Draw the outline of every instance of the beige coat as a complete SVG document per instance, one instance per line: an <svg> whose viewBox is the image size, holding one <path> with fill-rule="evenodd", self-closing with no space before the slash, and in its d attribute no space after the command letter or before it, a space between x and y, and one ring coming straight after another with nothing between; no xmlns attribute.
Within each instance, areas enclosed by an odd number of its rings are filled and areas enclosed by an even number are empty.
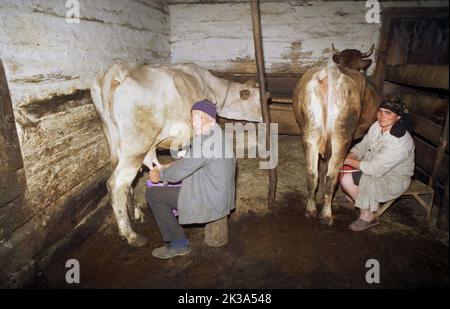
<svg viewBox="0 0 450 309"><path fill-rule="evenodd" d="M351 152L355 154L360 161L360 169L362 173L359 185L359 193L355 202L355 206L362 209L369 209L373 212L377 211L380 203L399 197L403 193L409 188L412 176L414 172L414 154L415 148L413 140L411 136L408 132L402 137L398 138L392 135L388 132L382 133L380 125L376 121L364 137L363 140L352 148Z"/></svg>

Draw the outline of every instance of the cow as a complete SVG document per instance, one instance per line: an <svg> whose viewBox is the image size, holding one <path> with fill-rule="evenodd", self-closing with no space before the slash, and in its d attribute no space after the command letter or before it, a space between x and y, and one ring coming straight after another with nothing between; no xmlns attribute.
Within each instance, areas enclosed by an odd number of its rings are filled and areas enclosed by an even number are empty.
<svg viewBox="0 0 450 309"><path fill-rule="evenodd" d="M297 83L293 95L293 106L296 119L300 128L303 147L305 155L308 197L307 198L306 217L317 217L316 200L316 192L319 180L321 182L323 193L323 205L320 215L320 219L323 224L332 225L333 219L331 205L338 178L338 174L346 155L353 140L361 137L376 119L376 114L381 97L374 86L366 77L365 72L372 62L368 57L372 54L374 45L366 54L354 49L348 49L338 52L332 44L332 55L324 65L308 70Z"/></svg>
<svg viewBox="0 0 450 309"><path fill-rule="evenodd" d="M262 122L259 88L257 82L250 80L242 84L219 78L207 70L194 64L185 64L152 66L132 63L114 64L105 71L97 73L91 85L91 96L95 107L101 121L101 125L108 142L113 173L106 183L111 196L111 202L120 235L133 247L139 247L147 244L147 239L133 230L127 210L131 211L130 215L136 220L143 221L143 215L132 199L132 182L143 164L150 169L159 164L156 155L156 148L167 149L177 147L173 143L189 140L192 136L191 127L191 107L195 102L205 99L215 103L219 116L230 119Z"/></svg>

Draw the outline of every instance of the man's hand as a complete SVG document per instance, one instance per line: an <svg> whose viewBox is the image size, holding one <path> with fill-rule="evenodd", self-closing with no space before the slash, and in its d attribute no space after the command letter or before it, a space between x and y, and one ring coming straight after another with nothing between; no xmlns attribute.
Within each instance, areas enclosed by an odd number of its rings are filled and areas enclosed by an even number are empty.
<svg viewBox="0 0 450 309"><path fill-rule="evenodd" d="M152 169L154 170L150 170L149 174L149 178L152 183L159 183L160 179L160 170L157 168Z"/></svg>

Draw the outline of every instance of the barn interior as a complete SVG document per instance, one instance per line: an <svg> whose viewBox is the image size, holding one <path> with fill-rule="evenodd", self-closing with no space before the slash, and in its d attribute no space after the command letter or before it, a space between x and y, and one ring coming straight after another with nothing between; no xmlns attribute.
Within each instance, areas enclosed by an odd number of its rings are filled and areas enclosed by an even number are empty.
<svg viewBox="0 0 450 309"><path fill-rule="evenodd" d="M135 181L134 199L146 214L146 221L133 223L136 229L149 237L150 242L142 248L132 248L119 237L105 183L112 173L107 143L89 92L90 84L95 73L117 62L132 61L154 65L193 62L226 79L241 81L258 78L249 0L118 0L74 1L66 7L64 1L26 1L3 0L0 7L0 287L75 288L335 288L448 287L448 49L448 1L380 1L380 19L368 23L366 1L259 0L266 81L271 97L269 106L271 121L279 124L279 156L276 204L267 206L268 172L258 168L259 159L239 159L236 186L236 209L228 219L229 242L218 249L206 246L203 240L204 225L185 227L194 249L191 255L167 261L155 260L150 251L161 243L160 235L144 199L146 172L140 172ZM395 202L381 218L380 226L359 234L348 231L347 226L358 214L338 188L334 202L335 224L330 227L304 217L306 194L305 165L298 127L292 111L291 97L296 83L309 68L325 63L330 56L332 42L338 50L350 48L366 51L374 44L373 63L366 74L383 93L399 94L408 105L414 122L413 136L416 148L416 166L414 178L434 191L433 206L430 217L414 197L403 197ZM366 283L366 262L377 258L383 271L381 284ZM66 281L66 261L77 258L81 271L80 283L71 284ZM79 5L79 23L67 18L67 14ZM162 152L161 161L170 159Z"/></svg>

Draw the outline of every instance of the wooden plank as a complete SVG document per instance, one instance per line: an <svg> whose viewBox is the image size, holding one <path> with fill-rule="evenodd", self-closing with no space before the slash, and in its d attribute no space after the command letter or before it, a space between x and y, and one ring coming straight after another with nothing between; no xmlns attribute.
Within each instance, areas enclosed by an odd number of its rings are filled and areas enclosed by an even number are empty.
<svg viewBox="0 0 450 309"><path fill-rule="evenodd" d="M449 65L427 65L405 64L391 65L387 67L385 80L406 85L421 87L441 89L449 89Z"/></svg>
<svg viewBox="0 0 450 309"><path fill-rule="evenodd" d="M17 140L17 144L13 145L9 144L1 135L0 138L0 173L3 171L17 170L23 168L23 160L21 154L19 142ZM12 130L7 130L10 132Z"/></svg>
<svg viewBox="0 0 450 309"><path fill-rule="evenodd" d="M440 205L443 201L444 188L443 187L439 182L436 182L433 188L435 192L434 198L437 205ZM416 165L413 178L418 180L422 182L423 183L428 183L428 182L430 175L426 173L423 169Z"/></svg>
<svg viewBox="0 0 450 309"><path fill-rule="evenodd" d="M261 28L261 22L259 0L251 0L251 15L253 35L258 77L259 83L260 83L259 88L262 107L262 114L263 120L266 124L266 145L270 145L271 138L270 133L270 119L268 103L268 93L266 88L265 75L264 61ZM276 194L277 172L276 166L269 170L269 180L268 205L269 207L274 206Z"/></svg>
<svg viewBox="0 0 450 309"><path fill-rule="evenodd" d="M431 175L433 167L437 153L437 149L431 145L430 145L418 137L414 136L414 141L416 149L415 161L417 166L424 170L428 175ZM444 153L441 167L437 174L437 179L442 185L445 181L448 176L448 162L449 158L447 154Z"/></svg>
<svg viewBox="0 0 450 309"><path fill-rule="evenodd" d="M292 105L290 104L277 104L273 103L269 105L271 120L272 123L278 123L278 134L295 135L300 135L300 130L295 117Z"/></svg>
<svg viewBox="0 0 450 309"><path fill-rule="evenodd" d="M433 167L432 173L428 184L429 186L433 187L435 180L436 182L437 175L440 170L442 166L442 161L444 157L445 149L447 148L448 142L448 135L449 123L448 108L447 110L445 124L440 138L439 145L436 152L437 152L435 161ZM448 157L447 160L448 162Z"/></svg>
<svg viewBox="0 0 450 309"><path fill-rule="evenodd" d="M403 195L422 194L433 193L432 188L431 188L425 184L417 180L412 180L410 187Z"/></svg>
<svg viewBox="0 0 450 309"><path fill-rule="evenodd" d="M83 217L86 206L92 201L96 201L106 194L106 188L105 183L111 172L111 166L107 164L90 175L86 175L85 179L77 185L71 188L71 190L57 200L38 209L26 207L23 196L20 196L0 209L0 228L1 226L0 240L4 238L9 238L11 233L34 218L41 216L47 212L54 213L62 211L64 215L57 218L47 217L52 220L61 220L58 225L53 225L53 234L51 237L55 238L59 237L57 231L59 229L63 229L60 225L64 225L79 219ZM57 209L63 207L63 204L66 209Z"/></svg>
<svg viewBox="0 0 450 309"><path fill-rule="evenodd" d="M0 59L0 170L17 170L23 167L23 161L21 155L19 142L16 129L10 94L2 61Z"/></svg>
<svg viewBox="0 0 450 309"><path fill-rule="evenodd" d="M271 102L276 103L292 104L292 98L288 97L290 98L284 97L276 97L272 96L271 101Z"/></svg>
<svg viewBox="0 0 450 309"><path fill-rule="evenodd" d="M434 122L415 113L411 111L410 115L413 123L414 129L413 128L414 133L422 137L430 142L434 145L437 146L439 143L442 127Z"/></svg>
<svg viewBox="0 0 450 309"><path fill-rule="evenodd" d="M272 97L279 95L285 97L291 97L297 83L303 74L295 73L267 73L266 76L267 89L272 95ZM215 72L214 74L219 77L226 79L231 80L238 82L244 82L251 79L257 80L256 74L247 74L233 73Z"/></svg>
<svg viewBox="0 0 450 309"><path fill-rule="evenodd" d="M35 259L37 255L44 255L48 254L47 249L58 241L64 236L72 232L89 213L96 209L99 201L107 192L105 183L111 172L109 164L86 179L87 180L82 183L72 189L69 193L33 216L22 222L11 224L0 221L0 227L3 231L1 240L4 245L0 246L0 286L5 278L4 275L14 270L24 262L30 259ZM108 207L109 212L113 211Z"/></svg>
<svg viewBox="0 0 450 309"><path fill-rule="evenodd" d="M25 201L24 194L20 194L20 195L4 204L0 209L0 240L6 238L13 230L19 226L24 222L26 218L30 218L32 215L32 209L25 206Z"/></svg>
<svg viewBox="0 0 450 309"><path fill-rule="evenodd" d="M19 196L24 192L25 182L26 182L24 170L21 169L17 171L13 170L0 172L0 209L6 204L17 198Z"/></svg>
<svg viewBox="0 0 450 309"><path fill-rule="evenodd" d="M26 182L19 142L15 125L15 121L13 111L10 94L4 69L3 63L0 58L0 210L7 204L17 199L23 194Z"/></svg>
<svg viewBox="0 0 450 309"><path fill-rule="evenodd" d="M445 99L434 96L424 94L416 91L416 92L405 90L401 95L401 97L410 110L414 112L422 117L427 118L435 122L440 125L444 125L444 117L448 103L448 99Z"/></svg>

